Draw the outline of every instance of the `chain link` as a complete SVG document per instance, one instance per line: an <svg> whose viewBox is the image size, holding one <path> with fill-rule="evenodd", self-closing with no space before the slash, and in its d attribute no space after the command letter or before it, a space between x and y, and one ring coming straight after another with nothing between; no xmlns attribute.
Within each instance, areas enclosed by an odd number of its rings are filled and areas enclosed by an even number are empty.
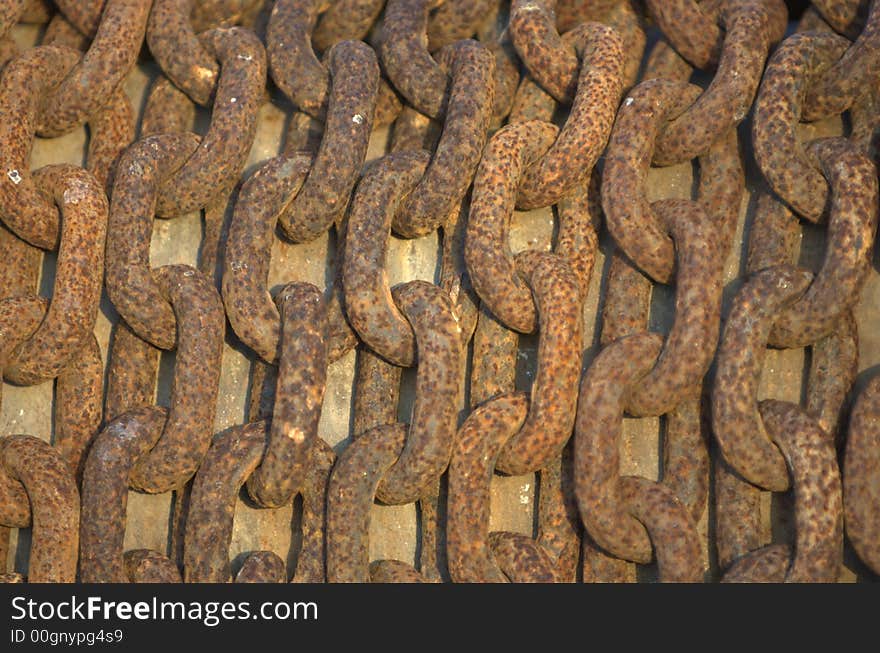
<svg viewBox="0 0 880 653"><path fill-rule="evenodd" d="M652 563L658 580L671 582L836 582L844 572L845 549L878 575L880 382L862 378L858 326L865 323L880 199L877 172L880 1L814 1L798 18L779 0L574 1L570 0L97 0L88 2L15 0L0 7L0 253L0 374L13 385L55 384L53 437L0 436L0 561L9 557L13 529L33 528L27 568L0 575L6 582L635 582ZM237 504L243 487L257 508L282 509L300 501L296 556L260 543L234 561ZM160 552L126 536L129 491L172 495L168 545ZM153 264L154 220L204 213L203 238L191 264ZM415 508L416 553L410 561L378 553L373 516L376 504ZM535 499L523 494L532 529L520 532L499 521L496 484L502 476L535 479ZM236 350L251 373L246 419L219 418L228 351ZM781 401L767 392L773 348L805 356L803 382ZM31 156L39 140L70 136L85 126L90 137L80 166ZM413 280L390 269L391 252L437 245L436 267ZM790 542L768 536L761 510L768 493L790 493ZM657 472L631 464L630 425L659 433ZM332 421L340 366L353 363L348 424ZM141 111L132 91L143 43L153 66ZM254 145L272 113L285 115L275 152ZM323 282L303 262L325 244L329 259ZM159 391L162 352L174 352L170 396ZM803 219L823 254L800 257ZM111 319L113 336L104 354L98 332L101 311ZM39 46L27 45L24 23L46 25ZM522 247L517 234L545 223L544 235ZM277 244L294 249L284 266L272 258ZM742 274L735 271L744 213ZM48 278L43 253L56 261Z"/></svg>

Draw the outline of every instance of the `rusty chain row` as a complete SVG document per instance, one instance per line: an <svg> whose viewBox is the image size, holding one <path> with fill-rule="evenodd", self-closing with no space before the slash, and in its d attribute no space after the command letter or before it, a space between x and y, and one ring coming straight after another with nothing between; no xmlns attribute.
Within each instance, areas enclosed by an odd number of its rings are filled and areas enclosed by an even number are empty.
<svg viewBox="0 0 880 653"><path fill-rule="evenodd" d="M869 571L880 575L880 378L871 379L849 409L860 364L856 312L870 272L878 217L877 139L880 129L880 0L816 0L796 19L782 0L281 0L10 0L0 7L0 195L0 374L12 385L55 383L53 444L29 435L0 436L0 561L8 559L11 529L33 529L27 573L3 573L7 581L60 582L623 582L637 580L637 566L655 563L658 580L672 582L835 582L841 575L846 541ZM301 499L301 546L289 571L286 551L251 551L235 566L230 558L235 512L243 487L253 505L271 510ZM418 506L418 561L370 560L371 512L375 503ZM247 421L218 433L215 428L224 340L234 334L253 361ZM492 480L496 473L539 478L533 535L491 530ZM129 491L173 495L169 549L125 549ZM305 243L329 234L334 263L325 288L306 282L295 267L276 290L268 285L274 241ZM201 211L205 226L197 266L151 264L154 221ZM334 447L318 435L329 366L356 349L351 428ZM416 279L391 286L386 265L390 240L434 237L440 245L436 284ZM764 397L767 348L805 350L809 366L800 403ZM625 473L624 419L651 418L660 424L661 467L655 479ZM288 123L278 153L246 172L263 106L272 100L288 108ZM83 164L30 165L35 139L61 137L85 126L90 137ZM512 251L511 227L537 209L554 213L553 247ZM762 526L766 493L785 493L794 517L790 541L770 541ZM815 271L798 264L802 220L824 232L824 257ZM124 85L135 66L150 60L156 69L139 113ZM103 289L118 315L105 359L94 333ZM651 315L655 285L673 287L674 318L665 331ZM695 164L693 188L657 188L658 169ZM517 372L521 338L537 337L537 365L527 384ZM175 353L170 397L156 400L162 351ZM741 273L730 273L743 205L747 251ZM587 343L588 307L602 276L596 343ZM414 368L414 400L407 416L399 412L404 368ZM42 25L39 45L25 49L14 37L21 22ZM43 253L57 253L52 291L40 294ZM842 123L844 136L815 138L810 122ZM389 133L378 157L367 155Z"/></svg>

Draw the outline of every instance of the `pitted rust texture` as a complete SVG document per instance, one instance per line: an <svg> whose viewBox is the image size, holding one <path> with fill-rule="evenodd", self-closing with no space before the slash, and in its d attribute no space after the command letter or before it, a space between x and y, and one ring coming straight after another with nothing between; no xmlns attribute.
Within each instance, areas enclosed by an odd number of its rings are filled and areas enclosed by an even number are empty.
<svg viewBox="0 0 880 653"><path fill-rule="evenodd" d="M94 175L102 187L109 193L112 188L114 172L118 161L124 151L135 139L136 116L133 106L122 88L117 88L104 108L90 119L89 124L90 136L86 169Z"/></svg>
<svg viewBox="0 0 880 653"><path fill-rule="evenodd" d="M79 31L62 13L56 13L52 18L46 28L41 40L41 45L59 45L69 47L84 52L88 49L90 39Z"/></svg>
<svg viewBox="0 0 880 653"><path fill-rule="evenodd" d="M135 583L181 583L182 579L179 569L169 558L159 552L147 549L134 549L127 552L123 555L126 575L130 582Z"/></svg>
<svg viewBox="0 0 880 653"><path fill-rule="evenodd" d="M642 380L638 388L634 388L626 404L627 410L633 416L661 415L671 411L699 385L713 360L720 326L723 257L713 242L713 228L699 204L685 200L660 200L651 206L672 235L676 251L676 282L675 319L655 366Z"/></svg>
<svg viewBox="0 0 880 653"><path fill-rule="evenodd" d="M121 158L117 169L111 201L107 238L106 281L107 292L115 308L136 334L163 349L172 349L177 338L173 310L163 299L150 266L149 251L153 228L153 220L159 188L177 172L198 146L198 137L190 133L149 136L128 148Z"/></svg>
<svg viewBox="0 0 880 653"><path fill-rule="evenodd" d="M262 44L254 33L243 27L207 31L201 38L204 45L220 62L221 71L213 101L211 123L196 152L190 157L176 174L173 183L166 183L161 187L156 205L156 214L163 217L172 217L205 207L215 195L218 189L232 185L241 175L256 133L257 114L266 82L266 57Z"/></svg>
<svg viewBox="0 0 880 653"><path fill-rule="evenodd" d="M581 578L583 583L636 583L636 565L611 555L596 546L589 536L585 532L582 542L582 551Z"/></svg>
<svg viewBox="0 0 880 653"><path fill-rule="evenodd" d="M357 437L361 434L376 427L397 423L397 410L402 372L403 368L389 363L366 346L358 349L356 368L355 386L352 409L352 437Z"/></svg>
<svg viewBox="0 0 880 653"><path fill-rule="evenodd" d="M653 160L655 165L664 166L689 160L705 153L719 137L740 123L749 111L757 91L770 45L769 23L763 2L754 2L728 8L723 13L727 31L717 70L708 88L689 108L667 125L657 137Z"/></svg>
<svg viewBox="0 0 880 653"><path fill-rule="evenodd" d="M43 255L39 248L34 247L18 237L8 229L0 224L0 260L17 261L16 265L5 266L0 274L0 298L5 298L27 295L36 295ZM4 333L11 332L7 329Z"/></svg>
<svg viewBox="0 0 880 653"><path fill-rule="evenodd" d="M520 80L520 61L510 37L507 27L497 16L506 0L495 0L483 24L478 29L476 38L492 52L496 59L495 74L495 86L493 116L493 127L500 126L510 112L515 92Z"/></svg>
<svg viewBox="0 0 880 653"><path fill-rule="evenodd" d="M566 447L562 455L544 467L540 472L539 480L538 525L536 541L552 560L556 581L565 583L576 582L577 568L581 545L579 517L574 490L572 447Z"/></svg>
<svg viewBox="0 0 880 653"><path fill-rule="evenodd" d="M804 101L802 118L809 121L840 114L847 110L869 85L876 84L878 71L880 71L880 4L872 2L865 26L854 43L845 52L822 76L815 80L807 91Z"/></svg>
<svg viewBox="0 0 880 653"><path fill-rule="evenodd" d="M109 582L123 583L129 581L125 566L123 545L125 533L129 478L134 465L145 457L160 439L168 412L163 408L153 406L134 410L110 422L96 438L87 458L82 482L82 521L80 529L80 580L86 583Z"/></svg>
<svg viewBox="0 0 880 653"><path fill-rule="evenodd" d="M699 521L705 508L708 494L709 470L709 453L704 433L699 385L693 388L684 388L681 392L684 399L667 414L662 453L662 483L671 489L684 505L695 522ZM604 346L622 337L647 331L650 306L651 283L623 257L616 250L612 255L603 310L600 344ZM601 562L603 554L587 542L586 549L594 561ZM608 580L616 579L614 566L607 570L603 563L593 573L612 572ZM642 381L639 388L647 388L651 385Z"/></svg>
<svg viewBox="0 0 880 653"><path fill-rule="evenodd" d="M379 70L375 55L369 47L362 43L346 41L338 44L329 51L329 66L332 82L321 144L304 184L280 219L280 223L286 235L295 242L304 242L315 239L343 216L364 162L372 129L379 75Z"/></svg>
<svg viewBox="0 0 880 653"><path fill-rule="evenodd" d="M25 342L37 329L44 320L47 311L48 301L37 295L29 293L6 297L0 301L0 330L4 336L0 342L0 362L4 365L14 351Z"/></svg>
<svg viewBox="0 0 880 653"><path fill-rule="evenodd" d="M505 445L497 460L496 467L507 474L519 475L539 470L560 455L572 432L577 406L577 388L581 365L581 336L583 305L580 296L578 280L566 262L557 255L547 253L527 252L516 256L518 272L527 280L537 305L539 328L538 367L529 397L529 414L523 426Z"/></svg>
<svg viewBox="0 0 880 653"><path fill-rule="evenodd" d="M269 442L260 465L248 479L248 492L252 499L261 507L281 507L304 486L312 447L316 439L326 382L327 352L325 337L327 332L326 308L318 288L308 283L292 283L283 288L278 297L282 326L279 359L279 369Z"/></svg>
<svg viewBox="0 0 880 653"><path fill-rule="evenodd" d="M522 393L507 393L483 404L472 411L458 432L449 472L446 531L449 572L453 581L459 583L482 582L507 582L507 578L495 560L489 544L489 501L492 470L505 442L518 432L525 421L528 411L528 397Z"/></svg>
<svg viewBox="0 0 880 653"><path fill-rule="evenodd" d="M633 0L622 0L616 4L606 16L601 21L613 29L619 34L624 46L623 83L624 90L630 88L637 83L647 43L647 37L643 28L643 20L640 9Z"/></svg>
<svg viewBox="0 0 880 653"><path fill-rule="evenodd" d="M369 582L386 584L393 583L424 583L431 582L411 565L398 560L385 559L371 562L369 566Z"/></svg>
<svg viewBox="0 0 880 653"><path fill-rule="evenodd" d="M393 124L389 152L394 153L409 150L425 150L431 152L435 149L442 131L442 124L420 113L411 107L407 106L402 111Z"/></svg>
<svg viewBox="0 0 880 653"><path fill-rule="evenodd" d="M680 55L696 68L705 69L712 67L718 62L722 50L724 34L717 23L718 13L721 3L706 3L703 7L694 0L647 0L647 8L665 36Z"/></svg>
<svg viewBox="0 0 880 653"><path fill-rule="evenodd" d="M166 76L196 102L204 107L210 105L220 72L220 66L210 51L195 33L188 18L195 0L154 0L150 14L146 32L146 42L152 55Z"/></svg>
<svg viewBox="0 0 880 653"><path fill-rule="evenodd" d="M735 239L741 204L746 192L746 179L743 158L740 153L737 129L733 128L721 135L708 151L698 159L700 167L700 178L697 195L698 201L713 224L719 255L722 262L730 255Z"/></svg>
<svg viewBox="0 0 880 653"><path fill-rule="evenodd" d="M291 158L282 155L266 161L242 186L229 229L225 252L222 291L228 319L236 335L270 364L276 361L281 337L281 316L268 291L268 279L271 248L278 219L298 192L307 176L311 160L308 156L298 155Z"/></svg>
<svg viewBox="0 0 880 653"><path fill-rule="evenodd" d="M103 361L100 348L95 335L90 335L85 341L79 353L72 358L58 376L55 391L55 407L54 414L56 426L54 446L68 462L77 480L81 478L88 450L102 423Z"/></svg>
<svg viewBox="0 0 880 653"><path fill-rule="evenodd" d="M5 66L0 77L0 113L7 116L16 116L15 120L0 120L0 174L0 218L8 228L21 238L42 249L55 249L60 235L60 212L54 203L41 196L30 171L29 159L34 140L38 110L43 97L60 82L79 60L80 54L73 49L56 46L42 46L28 50Z"/></svg>
<svg viewBox="0 0 880 653"><path fill-rule="evenodd" d="M195 122L196 112L196 105L185 93L175 86L167 77L158 76L149 88L145 105L142 112L140 128L140 138L144 138L165 133L175 134L181 132L191 131Z"/></svg>
<svg viewBox="0 0 880 653"><path fill-rule="evenodd" d="M452 453L457 423L457 404L460 381L460 363L462 344L459 327L452 312L450 299L442 289L423 281L412 281L395 287L392 291L394 301L411 326L415 336L418 371L415 390L415 399L409 424L406 444L398 459L383 475L377 489L377 497L385 503L397 505L414 502L425 495L447 467Z"/></svg>
<svg viewBox="0 0 880 653"><path fill-rule="evenodd" d="M185 536L184 557L186 582L228 582L231 578L231 563L227 554L232 535L235 506L240 489L260 463L268 440L269 428L268 420L235 427L214 441L193 485ZM326 489L330 472L335 460L333 449L319 438L311 449L311 459L301 491L303 495L302 544L297 560L295 575L291 582L317 583L325 581L324 558ZM287 574L282 565L280 579L273 582L284 582ZM260 557L268 554L262 551L251 565L257 565ZM248 567L246 562L240 574Z"/></svg>
<svg viewBox="0 0 880 653"><path fill-rule="evenodd" d="M346 313L350 323L361 339L375 351L392 363L406 367L413 365L416 344L412 328L394 305L385 268L386 253L393 219L405 199L425 173L429 160L429 153L409 151L388 155L369 166L358 185L351 203L342 271Z"/></svg>
<svg viewBox="0 0 880 653"><path fill-rule="evenodd" d="M832 332L812 345L805 407L808 413L816 419L822 429L839 445L842 441L840 430L847 405L847 399L859 372L859 343L858 326L852 311L848 311L843 314Z"/></svg>
<svg viewBox="0 0 880 653"><path fill-rule="evenodd" d="M108 354L107 385L104 410L105 420L108 422L132 410L154 405L160 350L156 348L136 335L121 319L114 327Z"/></svg>
<svg viewBox="0 0 880 653"><path fill-rule="evenodd" d="M766 399L760 403L759 408L769 435L782 452L790 472L794 491L796 538L792 563L786 574L785 582L837 582L843 559L843 503L840 473L833 443L812 418L795 404Z"/></svg>
<svg viewBox="0 0 880 653"><path fill-rule="evenodd" d="M448 575L446 560L445 541L441 541L441 532L445 530L445 501L441 497L443 493L442 481L439 477L429 491L419 499L417 506L420 541L419 546L418 567L420 575L430 582L442 582Z"/></svg>
<svg viewBox="0 0 880 653"><path fill-rule="evenodd" d="M302 111L323 121L330 93L330 82L328 69L321 63L312 47L311 38L322 6L328 4L323 0L277 0L272 8L266 33L267 53L271 69L272 78L285 95ZM327 43L328 50L333 43Z"/></svg>
<svg viewBox="0 0 880 653"><path fill-rule="evenodd" d="M4 69L8 62L18 57L21 53L18 45L10 36L0 37L0 72Z"/></svg>
<svg viewBox="0 0 880 653"><path fill-rule="evenodd" d="M495 61L491 53L485 48L473 41L467 41L451 47L451 82L443 128L431 161L424 175L400 209L393 223L394 232L410 238L426 235L444 223L461 202L471 184L486 143L493 101L493 81Z"/></svg>
<svg viewBox="0 0 880 653"><path fill-rule="evenodd" d="M746 261L746 271L751 274L778 265L796 266L797 252L801 237L801 228L798 220L789 207L771 193L759 191L749 237Z"/></svg>
<svg viewBox="0 0 880 653"><path fill-rule="evenodd" d="M505 325L522 333L532 333L537 325L537 314L529 287L517 274L509 243L509 232L518 186L526 169L549 149L559 131L554 125L541 121L530 121L505 126L490 139L478 168L474 184L475 191L472 195L465 247L465 258L474 289L485 305Z"/></svg>
<svg viewBox="0 0 880 653"><path fill-rule="evenodd" d="M297 583L322 583L326 581L325 549L327 510L327 494L330 475L336 461L336 456L332 448L323 440L318 437L311 451L311 458L306 475L305 483L301 491L303 502L301 525L302 541L292 582Z"/></svg>
<svg viewBox="0 0 880 653"><path fill-rule="evenodd" d="M68 72L60 83L42 101L36 124L36 133L44 137L60 136L82 124L106 105L108 100L122 83L135 64L143 40L151 4L151 0L108 0L94 39L81 61Z"/></svg>
<svg viewBox="0 0 880 653"><path fill-rule="evenodd" d="M15 24L19 22L21 16L25 9L26 0L9 0L0 7L0 37L4 37Z"/></svg>
<svg viewBox="0 0 880 653"><path fill-rule="evenodd" d="M2 501L0 505L0 524L8 528L26 528L31 525L33 514L27 489L16 479L5 473L0 473L0 497ZM4 571L6 560L4 559Z"/></svg>
<svg viewBox="0 0 880 653"><path fill-rule="evenodd" d="M104 7L107 3L102 0L55 0L54 3L65 19L69 22L82 34L90 37L94 35L99 25Z"/></svg>
<svg viewBox="0 0 880 653"><path fill-rule="evenodd" d="M804 292L810 283L810 274L785 266L766 269L754 275L738 292L727 318L717 357L717 364L712 395L712 419L715 436L725 460L746 479L765 489L783 492L790 485L784 460L769 439L757 407L757 392L769 333L774 321L784 307L793 304Z"/></svg>
<svg viewBox="0 0 880 653"><path fill-rule="evenodd" d="M466 237L467 209L463 203L444 223L441 234L441 250L439 256L440 272L439 285L451 299L453 312L460 328L463 346L462 355L462 365L467 366L467 349L476 328L479 310L478 306L479 302L468 275L464 255L465 241ZM571 249L578 247L581 242L571 242ZM574 223L577 218L572 218L569 222Z"/></svg>
<svg viewBox="0 0 880 653"><path fill-rule="evenodd" d="M556 576L552 559L540 545L529 537L518 533L504 532L491 532L489 536L489 543L493 554L499 567L511 582L518 583L556 583Z"/></svg>
<svg viewBox="0 0 880 653"><path fill-rule="evenodd" d="M771 544L755 550L735 561L721 579L721 583L785 583L786 574L791 562L791 548L784 544Z"/></svg>
<svg viewBox="0 0 880 653"><path fill-rule="evenodd" d="M708 444L709 425L703 416L703 402L698 398L686 399L667 414L665 431L663 440L662 475L662 484L670 489L687 510L694 523L698 523L706 509L707 499L709 495L710 459Z"/></svg>
<svg viewBox="0 0 880 653"><path fill-rule="evenodd" d="M846 36L851 39L855 38L861 28L861 17L862 9L868 4L868 0L813 0L811 4L813 9L820 15L823 20L837 32Z"/></svg>
<svg viewBox="0 0 880 653"><path fill-rule="evenodd" d="M470 408L475 408L496 396L513 392L515 388L516 365L519 337L517 333L505 327L485 306L481 305L474 334L472 359L473 363L470 378Z"/></svg>
<svg viewBox="0 0 880 653"><path fill-rule="evenodd" d="M154 274L163 297L173 308L179 333L168 417L160 442L146 457L135 465L130 476L130 486L143 492L160 493L181 487L196 472L211 442L219 387L225 321L220 297L213 285L206 277L190 266L170 265L156 269Z"/></svg>
<svg viewBox="0 0 880 653"><path fill-rule="evenodd" d="M880 104L880 90L869 88L867 92L858 99L850 109L851 132L849 138L853 145L875 162L880 161L880 112L878 108Z"/></svg>
<svg viewBox="0 0 880 653"><path fill-rule="evenodd" d="M581 382L575 431L575 486L581 518L587 531L598 545L615 555L635 562L648 563L652 558L652 547L645 526L630 514L624 502L619 469L619 440L625 406L629 392L652 367L661 349L662 339L655 334L643 333L621 338L604 348L586 371Z"/></svg>
<svg viewBox="0 0 880 653"><path fill-rule="evenodd" d="M877 574L880 568L880 498L880 430L877 418L880 413L880 377L875 376L861 392L855 402L850 419L843 465L843 483L846 535L861 560Z"/></svg>
<svg viewBox="0 0 880 653"><path fill-rule="evenodd" d="M600 343L603 347L623 337L647 331L652 289L651 281L640 272L619 250L615 249L611 254L611 262L608 270L606 295L602 310Z"/></svg>
<svg viewBox="0 0 880 653"><path fill-rule="evenodd" d="M252 26L257 14L261 11L263 3L261 0L197 0L191 9L190 18L196 31L201 31L215 27L239 24L247 26Z"/></svg>
<svg viewBox="0 0 880 653"><path fill-rule="evenodd" d="M508 120L508 124L520 123L532 120L538 120L552 123L557 106L555 99L540 86L530 75L526 73L520 81L516 89Z"/></svg>
<svg viewBox="0 0 880 653"><path fill-rule="evenodd" d="M760 528L760 514L761 490L743 479L725 462L724 457L716 454L714 469L714 497L715 547L719 567L722 572L727 569L731 571L734 562L758 548L762 543Z"/></svg>
<svg viewBox="0 0 880 653"><path fill-rule="evenodd" d="M0 438L0 474L3 478L3 485L15 484L23 487L30 505L32 536L28 570L28 581L32 583L73 583L76 578L80 517L80 498L74 477L66 461L47 443L35 437L24 435L11 435Z"/></svg>
<svg viewBox="0 0 880 653"><path fill-rule="evenodd" d="M434 52L456 41L469 38L475 34L480 26L486 19L495 0L445 0L430 13L427 27L428 45L428 51Z"/></svg>
<svg viewBox="0 0 880 653"><path fill-rule="evenodd" d="M828 182L797 139L796 126L801 118L804 94L818 76L822 75L846 51L849 41L833 34L810 33L793 35L783 42L769 60L755 102L752 129L752 142L756 161L767 182L799 215L812 222L819 222L824 215L829 193Z"/></svg>
<svg viewBox="0 0 880 653"><path fill-rule="evenodd" d="M588 2L584 0L558 0L551 5L554 9L556 26L560 33L566 32L583 22L598 21L607 16L617 5L622 4L620 0L592 0Z"/></svg>
<svg viewBox="0 0 880 653"><path fill-rule="evenodd" d="M630 91L620 107L605 157L602 188L602 204L606 217L608 228L616 243L637 266L658 282L669 283L673 277L675 268L673 243L653 213L645 193L645 184L656 137L665 121L675 118L699 95L700 90L696 87L664 80L652 80L641 84Z"/></svg>
<svg viewBox="0 0 880 653"><path fill-rule="evenodd" d="M269 424L266 420L235 427L214 439L194 479L186 525L184 547L184 581L188 583L225 583L233 580L229 552L235 509L240 489L261 460L269 432Z"/></svg>
<svg viewBox="0 0 880 653"><path fill-rule="evenodd" d="M60 208L61 218L57 271L52 296L44 319L35 332L12 352L5 362L3 377L18 384L31 385L57 376L90 338L97 318L101 292L104 258L103 245L107 227L107 200L96 179L83 169L68 164L43 167L34 174L35 185Z"/></svg>
<svg viewBox="0 0 880 653"><path fill-rule="evenodd" d="M44 24L48 22L52 16L54 11L53 3L48 0L25 0L24 7L20 17L20 22L32 24Z"/></svg>
<svg viewBox="0 0 880 653"><path fill-rule="evenodd" d="M369 582L369 535L372 506L377 488L386 470L394 465L404 447L407 429L405 424L395 424L375 428L361 435L342 452L330 476L327 500L327 580L332 583L343 582Z"/></svg>
<svg viewBox="0 0 880 653"><path fill-rule="evenodd" d="M284 561L277 555L270 551L258 551L249 554L235 578L235 583L281 583L285 582L286 571Z"/></svg>
<svg viewBox="0 0 880 653"><path fill-rule="evenodd" d="M385 0L335 0L321 15L312 35L312 42L317 50L322 51L329 49L332 45L341 40L348 39L364 39L367 35L379 16L385 4Z"/></svg>
<svg viewBox="0 0 880 653"><path fill-rule="evenodd" d="M279 218L289 207L307 176L311 159L304 155L281 156L269 160L246 181L239 194L225 244L222 290L227 314L233 329L243 342L253 349L268 363L276 360L280 335L280 315L268 292L268 279L271 245ZM337 270L328 302L328 361L334 362L356 345L356 338L343 312L342 301L341 275ZM343 258L345 249L344 236L337 235L337 257Z"/></svg>
<svg viewBox="0 0 880 653"><path fill-rule="evenodd" d="M434 119L440 119L445 111L449 81L449 76L432 57L427 48L428 13L436 0L388 0L385 7L379 52L384 71L397 91L416 109Z"/></svg>
<svg viewBox="0 0 880 653"><path fill-rule="evenodd" d="M324 121L331 93L331 79L332 71L328 69L328 55L334 46L344 42L351 48L365 35L354 33L349 36L330 36L330 40L319 46L313 39L321 25L315 26L322 9L329 8L321 17L345 8L340 6L351 2L329 4L324 0L282 0L275 3L271 12L266 36L267 50L272 78L285 95L302 111L320 121ZM401 111L401 104L394 91L384 78L379 78L375 106L375 115L370 117L377 126L390 124ZM319 59L313 45L324 52L323 61ZM355 25L353 32L360 32ZM357 16L350 16L353 20L357 21ZM370 56L376 57L370 49Z"/></svg>
<svg viewBox="0 0 880 653"><path fill-rule="evenodd" d="M666 79L674 82L687 83L693 72L692 66L676 52L669 42L662 38L655 43L647 59L641 79L642 83L654 79Z"/></svg>
<svg viewBox="0 0 880 653"><path fill-rule="evenodd" d="M579 66L577 54L572 46L563 42L562 38L556 28L553 13L553 2L549 0L514 0L511 4L509 30L513 43L526 68L536 81L558 101L564 104L572 101L578 86ZM579 32L587 31L596 26L589 24L573 28Z"/></svg>
<svg viewBox="0 0 880 653"><path fill-rule="evenodd" d="M581 60L576 91L569 115L554 143L543 156L526 169L517 191L517 207L524 210L550 205L569 195L578 187L587 182L594 166L608 141L622 90L623 43L611 28L591 24L583 27L574 38L576 49Z"/></svg>
<svg viewBox="0 0 880 653"><path fill-rule="evenodd" d="M796 24L794 33L814 32L812 31L830 33L834 30L825 20L812 3L805 8L805 9Z"/></svg>
<svg viewBox="0 0 880 653"><path fill-rule="evenodd" d="M638 477L623 477L619 480L621 497L631 515L647 529L655 554L661 582L678 583L693 583L702 581L703 575L701 550L696 525L685 507L671 489L662 484Z"/></svg>
<svg viewBox="0 0 880 653"><path fill-rule="evenodd" d="M844 139L817 139L809 147L809 152L815 155L828 179L831 192L830 216L828 220L828 242L824 260L811 285L800 299L777 318L770 333L769 344L778 347L796 347L809 345L831 332L843 313L857 303L870 269L878 218L878 191L877 170L874 164Z"/></svg>

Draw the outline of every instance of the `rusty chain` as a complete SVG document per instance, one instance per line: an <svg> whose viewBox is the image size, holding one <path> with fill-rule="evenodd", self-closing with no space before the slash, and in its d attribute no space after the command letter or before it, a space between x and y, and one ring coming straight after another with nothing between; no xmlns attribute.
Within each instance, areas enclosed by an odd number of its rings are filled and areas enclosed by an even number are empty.
<svg viewBox="0 0 880 653"><path fill-rule="evenodd" d="M630 582L646 577L666 582L837 582L845 573L844 550L860 559L859 577L880 574L880 380L860 378L880 197L877 172L880 117L880 0L815 0L796 18L782 0L477 0L113 0L89 2L12 0L0 8L0 252L8 262L0 276L0 379L22 387L54 382L54 433L0 437L0 579L12 582ZM242 489L261 514L295 511L296 555L255 542L233 560ZM171 495L168 546L126 548L128 492ZM398 560L371 542L377 503L416 514L416 555ZM201 245L182 262L154 264L156 232L203 214ZM536 486L525 531L497 525L498 485L508 476ZM221 411L232 350L250 371L244 415L231 420ZM89 139L78 165L31 154L85 130ZM761 510L768 493L780 494L793 527L772 538ZM436 247L436 268L400 275L395 256ZM32 528L27 567L6 573L14 530ZM636 430L659 442L656 470L632 460ZM349 422L335 421L339 369L351 369ZM804 376L776 377L780 356L802 356ZM257 138L274 115L284 116L271 152ZM310 270L315 251L328 260L318 275ZM139 116L134 83L148 87ZM113 335L101 340L107 316Z"/></svg>

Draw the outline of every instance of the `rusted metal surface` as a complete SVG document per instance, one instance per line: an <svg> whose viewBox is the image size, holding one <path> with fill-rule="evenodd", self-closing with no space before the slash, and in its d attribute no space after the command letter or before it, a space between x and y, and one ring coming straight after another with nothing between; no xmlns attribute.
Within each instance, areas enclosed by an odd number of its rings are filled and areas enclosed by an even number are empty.
<svg viewBox="0 0 880 653"><path fill-rule="evenodd" d="M397 0L240 0L11 3L0 11L0 213L0 359L3 433L35 433L0 438L0 554L2 579L137 582L820 582L875 579L874 381L880 346L872 328L880 289L872 263L878 210L877 5L863 1L815 2L797 16L780 0L640 2Z"/></svg>

